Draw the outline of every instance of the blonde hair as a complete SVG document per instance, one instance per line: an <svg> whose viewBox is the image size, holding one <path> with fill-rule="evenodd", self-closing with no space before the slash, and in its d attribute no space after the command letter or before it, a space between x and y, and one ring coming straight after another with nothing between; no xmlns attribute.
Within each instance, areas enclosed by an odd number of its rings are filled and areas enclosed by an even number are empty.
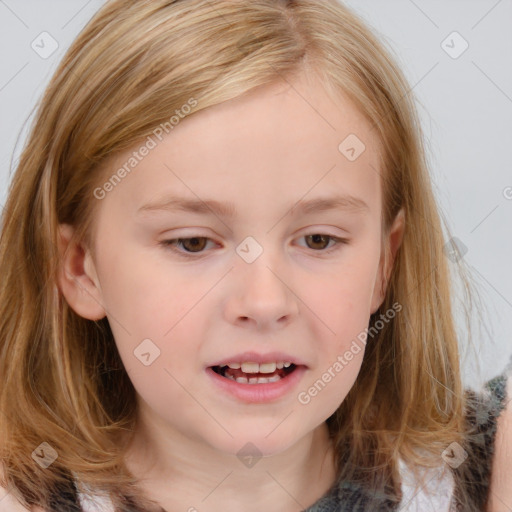
<svg viewBox="0 0 512 512"><path fill-rule="evenodd" d="M5 480L25 503L49 506L52 492L75 473L84 484L110 492L120 510L128 504L150 508L124 464L120 435L134 430L136 394L120 359L107 319L94 322L80 317L66 303L56 285L59 265L58 224L74 225L77 238L93 249L96 201L92 192L104 180L99 166L108 157L143 140L193 97L198 105L190 114L239 96L259 86L293 78L299 73L317 73L333 98L342 91L369 121L382 142L383 227L385 233L402 207L407 225L381 309L370 318L370 327L398 301L403 309L368 342L360 373L348 396L327 422L338 454L337 467L340 478L360 482L400 499L398 458L414 467L442 465L441 453L454 440L465 446L465 396L460 373L459 350L452 317L450 273L444 251L443 227L430 182L421 129L410 88L390 53L355 14L335 0L266 0L205 2L201 0L109 0L75 39L47 87L12 181L4 211L0 247L0 370L2 376L0 434ZM58 453L57 460L43 470L30 455L44 441Z"/></svg>

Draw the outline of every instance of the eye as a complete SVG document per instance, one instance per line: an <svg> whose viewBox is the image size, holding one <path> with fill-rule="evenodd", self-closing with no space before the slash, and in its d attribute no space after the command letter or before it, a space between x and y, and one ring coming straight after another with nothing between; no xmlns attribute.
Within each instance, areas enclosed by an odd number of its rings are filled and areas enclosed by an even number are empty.
<svg viewBox="0 0 512 512"><path fill-rule="evenodd" d="M200 253L204 248L208 239L207 237L196 236L198 237L182 238L168 240L164 240L159 244L169 248L175 252L186 257L187 257L186 253L192 253L190 254ZM175 248L178 246L182 246L185 250L185 254L177 249Z"/></svg>
<svg viewBox="0 0 512 512"><path fill-rule="evenodd" d="M196 237L183 238L164 240L158 243L163 247L171 250L180 256L186 258L194 257L193 255L201 256L203 253L208 241L213 241L207 237L195 236ZM349 240L326 234L316 233L314 234L302 236L307 242L307 246L315 252L322 254L328 254L341 248L341 246L349 244ZM325 248L329 246L329 242L333 242L329 249ZM183 250L177 248L182 246Z"/></svg>
<svg viewBox="0 0 512 512"><path fill-rule="evenodd" d="M317 249L320 249L320 252L330 253L333 250L337 250L339 245L346 244L348 243L348 240L336 237L326 234L322 234L318 233L318 234L305 235L303 238L307 241L311 242L314 246L309 248L315 248L316 252L319 252ZM325 250L327 240L327 245L328 247L329 241L333 241L335 243L327 250ZM309 246L309 243L306 244Z"/></svg>

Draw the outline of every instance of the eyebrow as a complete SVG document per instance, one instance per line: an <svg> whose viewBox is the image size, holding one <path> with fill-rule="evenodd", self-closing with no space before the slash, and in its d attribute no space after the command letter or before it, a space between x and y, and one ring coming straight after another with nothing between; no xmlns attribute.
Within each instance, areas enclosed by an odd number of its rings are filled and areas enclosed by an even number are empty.
<svg viewBox="0 0 512 512"><path fill-rule="evenodd" d="M223 203L213 199L190 199L173 196L168 196L160 200L145 204L137 210L138 214L146 212L165 211L169 211L193 213L203 215L211 215L212 213L220 217L234 218L237 209L233 203ZM337 195L339 196L321 197L305 201L300 201L287 209L293 215L308 214L325 211L336 210L342 210L355 213L369 213L370 210L368 204L360 198L350 195Z"/></svg>

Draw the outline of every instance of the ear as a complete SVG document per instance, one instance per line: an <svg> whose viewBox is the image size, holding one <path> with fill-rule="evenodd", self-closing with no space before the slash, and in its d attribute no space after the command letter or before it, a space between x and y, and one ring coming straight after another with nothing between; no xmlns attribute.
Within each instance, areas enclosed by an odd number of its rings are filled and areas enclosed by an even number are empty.
<svg viewBox="0 0 512 512"><path fill-rule="evenodd" d="M398 249L402 243L405 226L405 214L402 208L396 216L384 241L384 250L381 251L381 256L371 304L371 314L375 313L384 301L387 288Z"/></svg>
<svg viewBox="0 0 512 512"><path fill-rule="evenodd" d="M60 261L58 273L58 286L70 306L78 315L91 320L99 320L107 315L102 303L102 294L94 263L90 251L84 248L82 244L72 241L73 227L67 224L60 224L59 229L59 245Z"/></svg>

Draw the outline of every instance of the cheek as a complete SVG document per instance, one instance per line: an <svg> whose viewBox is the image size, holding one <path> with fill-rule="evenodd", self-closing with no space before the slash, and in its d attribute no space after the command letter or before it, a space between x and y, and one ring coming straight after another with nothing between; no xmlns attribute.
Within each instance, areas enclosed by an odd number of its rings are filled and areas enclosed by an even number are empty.
<svg viewBox="0 0 512 512"><path fill-rule="evenodd" d="M370 316L371 304L377 268L375 257L354 253L354 257L337 267L336 272L330 273L321 278L316 277L306 284L307 294L303 295L307 298L307 303L331 328L337 335L344 332L349 333L356 327L364 328L367 324ZM365 254L372 254L370 251Z"/></svg>
<svg viewBox="0 0 512 512"><path fill-rule="evenodd" d="M181 384L190 386L191 369L196 363L199 339L204 328L204 305L201 299L207 291L204 280L187 278L179 268L172 268L168 265L165 269L155 265L140 264L146 260L141 256L126 258L104 268L104 278L102 289L107 316L123 364L138 392L146 398L150 396L157 401L172 392L173 396L181 396L182 389L165 370L176 377ZM151 362L146 367L144 362Z"/></svg>
<svg viewBox="0 0 512 512"><path fill-rule="evenodd" d="M104 305L110 315L114 317L130 331L135 330L143 336L162 336L197 303L205 291L204 281L191 279L185 275L179 266L163 265L159 261L151 260L146 254L136 251L132 248L124 252L127 256L117 260L106 261L102 269L104 278L101 283Z"/></svg>
<svg viewBox="0 0 512 512"><path fill-rule="evenodd" d="M323 356L317 365L306 379L297 396L297 400L300 405L308 408L308 414L312 417L322 417L327 418L333 414L345 399L347 395L352 388L359 374L365 351L365 345L349 334L351 330L349 326L342 326L343 331L339 331L335 342L329 339L328 347L323 346Z"/></svg>
<svg viewBox="0 0 512 512"><path fill-rule="evenodd" d="M333 413L342 402L354 384L360 371L366 347L366 333L371 311L371 302L378 264L377 244L371 247L367 246L351 253L341 265L337 267L336 273L313 279L307 284L307 306L321 321L312 321L318 353L317 364L307 381L307 389L303 389L302 401L299 396L299 403L314 403L313 407L322 408L323 413Z"/></svg>

